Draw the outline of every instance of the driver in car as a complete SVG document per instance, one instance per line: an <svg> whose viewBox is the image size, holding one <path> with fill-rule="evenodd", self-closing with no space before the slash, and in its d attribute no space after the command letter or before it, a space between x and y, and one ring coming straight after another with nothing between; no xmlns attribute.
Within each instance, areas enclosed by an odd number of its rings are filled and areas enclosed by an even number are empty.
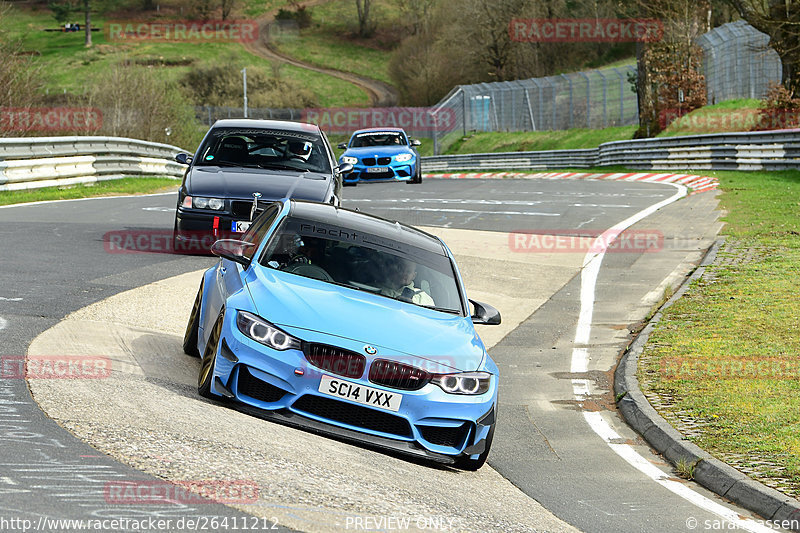
<svg viewBox="0 0 800 533"><path fill-rule="evenodd" d="M414 281L416 274L416 264L408 260L401 258L394 258L386 267L385 285L381 290L381 294L400 300L425 306L435 306L433 298L422 289L415 286Z"/></svg>

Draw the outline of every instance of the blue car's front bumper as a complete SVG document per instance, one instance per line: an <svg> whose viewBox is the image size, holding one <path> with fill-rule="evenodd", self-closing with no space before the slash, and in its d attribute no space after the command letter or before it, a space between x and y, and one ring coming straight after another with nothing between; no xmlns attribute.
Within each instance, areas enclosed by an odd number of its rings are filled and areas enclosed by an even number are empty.
<svg viewBox="0 0 800 533"><path fill-rule="evenodd" d="M416 170L416 161L413 159L406 162L392 162L386 165L374 165L370 166L366 165L360 160L354 166L354 170L343 176L344 183L356 183L362 181L409 181L414 178ZM374 169L384 169L379 172Z"/></svg>
<svg viewBox="0 0 800 533"><path fill-rule="evenodd" d="M473 396L448 394L432 382L415 391L393 389L370 382L367 378L371 358L367 356L367 368L360 378L343 377L311 365L301 350L277 351L246 338L235 326L235 313L226 313L218 355L213 373L213 393L236 401L241 409L272 419L318 432L451 464L458 458L476 457L484 451L495 417L497 390L496 374L492 377L490 389L484 394ZM403 395L398 411L379 409L318 392L323 374L338 380ZM349 351L359 351L363 344L317 333L306 332L305 341L333 345Z"/></svg>

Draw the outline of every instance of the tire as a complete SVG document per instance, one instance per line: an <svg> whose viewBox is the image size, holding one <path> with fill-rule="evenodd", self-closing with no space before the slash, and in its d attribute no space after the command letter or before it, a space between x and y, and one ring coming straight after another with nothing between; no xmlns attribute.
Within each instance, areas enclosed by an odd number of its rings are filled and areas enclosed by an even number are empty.
<svg viewBox="0 0 800 533"><path fill-rule="evenodd" d="M460 458L454 463L457 468L469 471L476 471L484 465L488 457L492 442L496 424L495 422L490 429L486 439L486 449L481 453L477 459L472 459L468 457Z"/></svg>
<svg viewBox="0 0 800 533"><path fill-rule="evenodd" d="M199 333L200 307L202 299L203 287L204 284L202 280L194 302L185 333L183 343L183 350L185 354L195 357L200 357L198 346Z"/></svg>
<svg viewBox="0 0 800 533"><path fill-rule="evenodd" d="M198 378L198 392L200 396L211 399L217 399L217 396L211 392L211 388L213 381L213 373L220 341L224 315L221 313L213 328L201 361L201 366Z"/></svg>
<svg viewBox="0 0 800 533"><path fill-rule="evenodd" d="M414 178L410 181L410 183L417 184L421 184L422 182L421 166L417 165L416 174Z"/></svg>

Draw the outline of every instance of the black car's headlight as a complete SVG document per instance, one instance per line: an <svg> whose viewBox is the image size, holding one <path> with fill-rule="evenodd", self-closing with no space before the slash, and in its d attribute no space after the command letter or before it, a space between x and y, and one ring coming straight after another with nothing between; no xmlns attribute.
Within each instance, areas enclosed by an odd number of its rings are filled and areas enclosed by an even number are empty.
<svg viewBox="0 0 800 533"><path fill-rule="evenodd" d="M238 329L246 336L253 340L276 350L298 349L302 349L301 341L284 332L268 322L250 313L243 311L238 311L236 320Z"/></svg>
<svg viewBox="0 0 800 533"><path fill-rule="evenodd" d="M431 382L437 385L446 392L452 394L475 395L483 394L489 390L491 381L491 374L487 372L462 372L464 373L442 374L437 374L432 377Z"/></svg>
<svg viewBox="0 0 800 533"><path fill-rule="evenodd" d="M202 197L193 197L187 195L182 202L182 207L186 208L207 209L218 211L223 210L225 206L225 202L223 199Z"/></svg>

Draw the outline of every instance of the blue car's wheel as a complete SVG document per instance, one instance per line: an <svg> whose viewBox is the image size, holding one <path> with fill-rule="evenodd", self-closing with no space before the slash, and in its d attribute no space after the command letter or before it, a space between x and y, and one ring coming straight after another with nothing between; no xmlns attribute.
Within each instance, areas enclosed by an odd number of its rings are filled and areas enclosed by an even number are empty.
<svg viewBox="0 0 800 533"><path fill-rule="evenodd" d="M409 182L409 183L416 184L421 184L422 182L422 178L421 167L418 163L417 165L415 175Z"/></svg>
<svg viewBox="0 0 800 533"><path fill-rule="evenodd" d="M221 314L214 326L210 335L202 358L200 371L198 379L198 393L204 397L213 399L217 397L211 392L211 388L213 381L213 375L223 324L223 314Z"/></svg>
<svg viewBox="0 0 800 533"><path fill-rule="evenodd" d="M197 345L198 343L200 310L203 288L202 280L200 287L193 305L185 333L183 343L183 350L185 354L196 357L201 357Z"/></svg>

